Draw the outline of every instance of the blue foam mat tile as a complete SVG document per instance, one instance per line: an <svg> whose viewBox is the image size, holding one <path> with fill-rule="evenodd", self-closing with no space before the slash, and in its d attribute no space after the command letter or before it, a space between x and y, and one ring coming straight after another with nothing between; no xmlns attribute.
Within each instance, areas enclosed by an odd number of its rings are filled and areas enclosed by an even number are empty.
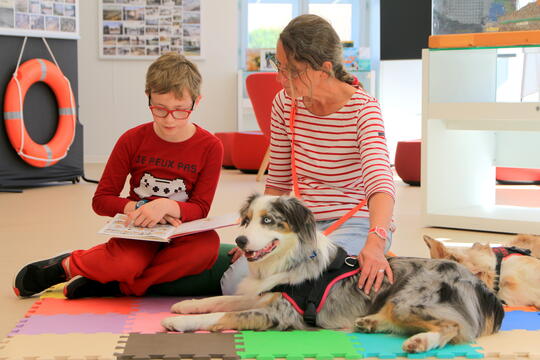
<svg viewBox="0 0 540 360"><path fill-rule="evenodd" d="M516 311L511 311L505 312L505 316L502 323L500 330L506 331L515 330L528 330L533 331L540 330L540 312L531 312L518 310Z"/></svg>
<svg viewBox="0 0 540 360"><path fill-rule="evenodd" d="M392 359L398 357L406 357L412 359L423 359L429 357L434 357L442 359L451 359L457 357L463 357L471 359L483 358L485 356L477 350L482 350L473 344L459 344L455 345L451 344L439 349L435 349L422 353L410 354L403 351L402 348L403 343L408 337L385 334L375 334L351 333L349 335L351 340L356 347L363 347L357 351L364 357L377 357L381 359Z"/></svg>

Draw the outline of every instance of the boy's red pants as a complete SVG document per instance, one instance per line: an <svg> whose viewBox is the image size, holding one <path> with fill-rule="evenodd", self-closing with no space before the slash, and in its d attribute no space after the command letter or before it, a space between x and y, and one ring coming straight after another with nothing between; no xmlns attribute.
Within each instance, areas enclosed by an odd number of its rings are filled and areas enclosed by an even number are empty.
<svg viewBox="0 0 540 360"><path fill-rule="evenodd" d="M120 281L120 289L124 295L142 296L150 286L155 284L172 281L190 275L197 274L212 267L217 258L220 240L218 235L214 230L175 238L166 244L157 242L132 240L119 238L112 238L106 243L101 244L87 250L78 250L73 252L68 260L70 276L78 275L104 283L115 281Z"/></svg>

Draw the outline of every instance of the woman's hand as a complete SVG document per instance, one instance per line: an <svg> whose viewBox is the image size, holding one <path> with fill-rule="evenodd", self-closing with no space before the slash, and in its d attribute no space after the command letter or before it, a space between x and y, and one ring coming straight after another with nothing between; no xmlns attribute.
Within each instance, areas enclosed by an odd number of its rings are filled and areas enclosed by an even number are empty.
<svg viewBox="0 0 540 360"><path fill-rule="evenodd" d="M146 227L153 227L167 215L178 209L178 205L175 201L168 199L162 198L153 200L141 206L137 209L127 214L126 226L131 223L135 226Z"/></svg>
<svg viewBox="0 0 540 360"><path fill-rule="evenodd" d="M239 258L244 255L244 253L239 247L235 247L230 251L227 253L230 255L232 255L231 262L232 263L236 262L238 259Z"/></svg>
<svg viewBox="0 0 540 360"><path fill-rule="evenodd" d="M358 256L358 260L361 267L361 274L358 283L358 287L364 290L365 293L369 295L372 286L375 292L379 291L385 275L385 273L391 283L393 283L393 274L389 264L384 254L385 243L377 234L369 233L365 245Z"/></svg>

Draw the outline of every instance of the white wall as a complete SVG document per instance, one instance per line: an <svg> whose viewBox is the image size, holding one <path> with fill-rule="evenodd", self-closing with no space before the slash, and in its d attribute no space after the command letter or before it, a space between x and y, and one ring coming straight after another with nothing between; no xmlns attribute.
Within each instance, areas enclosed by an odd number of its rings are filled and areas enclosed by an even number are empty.
<svg viewBox="0 0 540 360"><path fill-rule="evenodd" d="M98 57L98 0L84 0L80 2L80 38L78 46L79 66L79 118L84 127L84 153L86 162L97 162L106 161L118 137L127 130L137 125L151 120L144 91L146 70L151 60L103 60ZM237 0L202 0L202 25L203 59L196 62L203 76L202 100L198 109L193 115L193 121L212 132L236 130L236 83L238 48L238 25L239 17Z"/></svg>
<svg viewBox="0 0 540 360"><path fill-rule="evenodd" d="M388 60L386 61L381 61L380 72L380 101L386 132L391 162L394 162L397 141L419 139L421 135L422 75L422 67L421 60Z"/></svg>

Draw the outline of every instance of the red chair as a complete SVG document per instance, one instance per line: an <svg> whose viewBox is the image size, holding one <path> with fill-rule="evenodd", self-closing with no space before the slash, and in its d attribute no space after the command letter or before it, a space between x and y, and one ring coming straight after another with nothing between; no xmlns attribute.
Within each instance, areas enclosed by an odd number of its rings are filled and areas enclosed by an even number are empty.
<svg viewBox="0 0 540 360"><path fill-rule="evenodd" d="M270 139L271 108L273 100L277 93L282 89L282 85L277 81L277 72L259 72L257 73L252 73L246 77L246 90L253 107L256 119L261 130L269 142ZM262 162L260 165L256 180L259 181L266 170L268 166L270 154L270 149L268 146Z"/></svg>
<svg viewBox="0 0 540 360"><path fill-rule="evenodd" d="M413 140L409 141L399 141L397 145L394 164L396 172L401 179L406 183L410 185L416 186L420 185L421 169L421 140Z"/></svg>

